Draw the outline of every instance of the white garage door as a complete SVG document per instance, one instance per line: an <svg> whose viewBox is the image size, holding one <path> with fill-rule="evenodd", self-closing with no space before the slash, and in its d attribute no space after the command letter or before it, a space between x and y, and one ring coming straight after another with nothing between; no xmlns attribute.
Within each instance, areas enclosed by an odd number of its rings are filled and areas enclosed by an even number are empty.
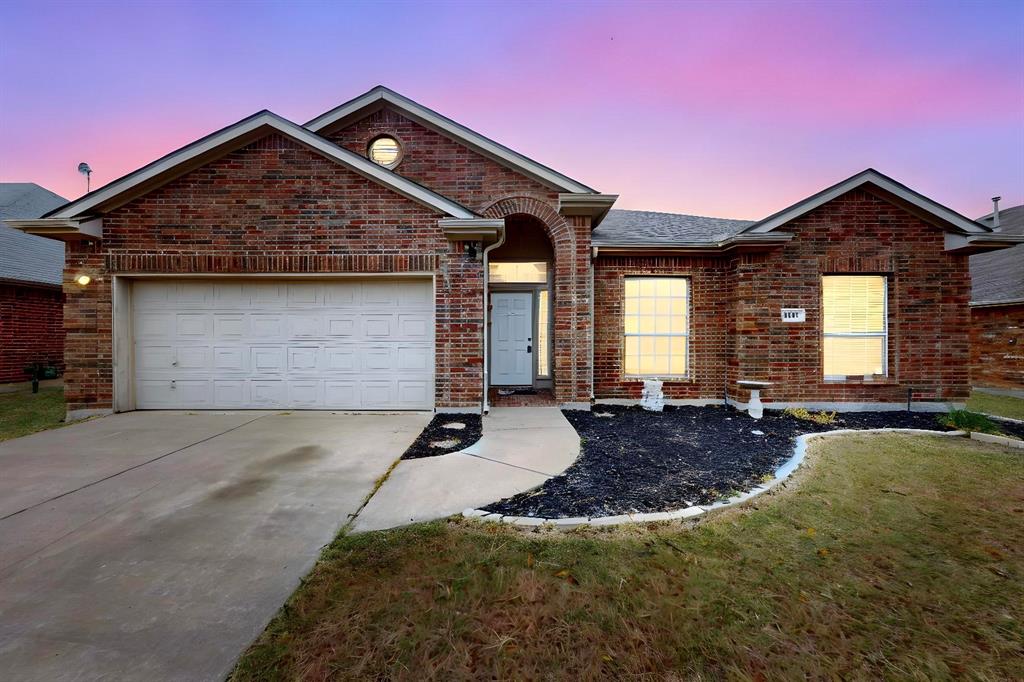
<svg viewBox="0 0 1024 682"><path fill-rule="evenodd" d="M433 302L431 281L370 279L325 281L183 280L136 281L132 294L136 407L140 409L168 408L429 409L433 404Z"/></svg>

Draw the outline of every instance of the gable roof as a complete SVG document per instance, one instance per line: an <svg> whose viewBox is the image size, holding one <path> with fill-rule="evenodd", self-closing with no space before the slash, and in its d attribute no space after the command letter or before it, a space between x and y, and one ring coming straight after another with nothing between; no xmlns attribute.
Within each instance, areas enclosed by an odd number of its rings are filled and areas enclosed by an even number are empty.
<svg viewBox="0 0 1024 682"><path fill-rule="evenodd" d="M0 280L16 281L60 286L62 279L65 249L63 243L42 237L31 235L0 224ZM36 219L45 212L66 202L64 198L34 183L0 183L0 219Z"/></svg>
<svg viewBox="0 0 1024 682"><path fill-rule="evenodd" d="M511 168L560 191L575 193L596 193L593 189L488 138L386 87L378 85L366 93L320 115L305 124L306 128L317 133L336 127L386 105L390 105L418 123L455 140L502 165Z"/></svg>
<svg viewBox="0 0 1024 682"><path fill-rule="evenodd" d="M124 204L134 198L210 161L275 131L343 166L404 196L445 214L458 218L469 219L477 217L475 213L455 202L389 170L269 111L264 110L187 145L143 167L46 214L45 218L68 219L96 214Z"/></svg>
<svg viewBox="0 0 1024 682"><path fill-rule="evenodd" d="M869 168L788 207L747 227L744 232L760 233L768 232L795 219L852 190L869 184L881 189L889 195L904 208L924 218L930 219L948 231L970 234L986 233L991 232L989 228L962 215L922 195L876 170Z"/></svg>
<svg viewBox="0 0 1024 682"><path fill-rule="evenodd" d="M754 221L748 221L649 211L612 209L592 234L592 243L596 246L609 246L656 243L660 244L717 242L741 232Z"/></svg>
<svg viewBox="0 0 1024 682"><path fill-rule="evenodd" d="M970 265L972 281L972 304L991 304L1024 302L1024 243L1007 249L988 253L977 254L970 257ZM1024 235L1024 205L1000 210L1000 222L999 233L1014 235ZM992 228L992 213L977 219L980 223Z"/></svg>

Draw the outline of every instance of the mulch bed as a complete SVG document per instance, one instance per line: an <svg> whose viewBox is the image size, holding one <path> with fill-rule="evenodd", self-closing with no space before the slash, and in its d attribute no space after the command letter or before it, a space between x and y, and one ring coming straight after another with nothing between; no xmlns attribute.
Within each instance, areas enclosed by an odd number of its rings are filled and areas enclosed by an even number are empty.
<svg viewBox="0 0 1024 682"><path fill-rule="evenodd" d="M442 455L461 450L477 442L482 437L482 417L478 414L446 413L437 413L413 443L402 456L401 460L408 460ZM431 447L431 443L439 443L447 441L454 441L440 447ZM445 428L449 424L463 424L465 428Z"/></svg>
<svg viewBox="0 0 1024 682"><path fill-rule="evenodd" d="M731 494L750 490L792 456L795 437L805 433L843 429L902 428L949 430L939 424L935 413L907 412L864 412L839 414L834 424L825 425L770 411L760 421L726 406L697 407L668 405L661 414L635 407L596 405L593 411L566 410L562 412L581 436L582 451L578 460L562 474L529 491L484 507L488 511L509 515L548 518L615 515L627 513L668 511L698 504L709 504Z"/></svg>

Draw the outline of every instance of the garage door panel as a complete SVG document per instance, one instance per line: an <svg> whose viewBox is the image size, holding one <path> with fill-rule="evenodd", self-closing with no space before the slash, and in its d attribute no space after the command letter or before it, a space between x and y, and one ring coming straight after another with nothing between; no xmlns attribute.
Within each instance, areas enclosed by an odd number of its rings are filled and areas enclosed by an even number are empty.
<svg viewBox="0 0 1024 682"><path fill-rule="evenodd" d="M219 313L214 315L214 338L218 340L224 340L231 339L240 340L246 337L249 332L248 317L242 314L235 314Z"/></svg>
<svg viewBox="0 0 1024 682"><path fill-rule="evenodd" d="M136 405L141 408L212 408L429 409L434 401L433 289L429 280L348 280L340 281L140 281L133 288Z"/></svg>

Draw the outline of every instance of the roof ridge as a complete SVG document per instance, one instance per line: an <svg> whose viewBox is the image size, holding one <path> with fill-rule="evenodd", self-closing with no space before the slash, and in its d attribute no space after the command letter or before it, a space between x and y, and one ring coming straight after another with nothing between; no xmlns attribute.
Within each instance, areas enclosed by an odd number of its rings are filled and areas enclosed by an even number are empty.
<svg viewBox="0 0 1024 682"><path fill-rule="evenodd" d="M733 218L729 218L690 213L684 213L664 211L657 211L645 209L611 209L612 212L654 213L653 214L673 216L681 216L714 220L720 220L736 222L754 223L756 220Z"/></svg>

